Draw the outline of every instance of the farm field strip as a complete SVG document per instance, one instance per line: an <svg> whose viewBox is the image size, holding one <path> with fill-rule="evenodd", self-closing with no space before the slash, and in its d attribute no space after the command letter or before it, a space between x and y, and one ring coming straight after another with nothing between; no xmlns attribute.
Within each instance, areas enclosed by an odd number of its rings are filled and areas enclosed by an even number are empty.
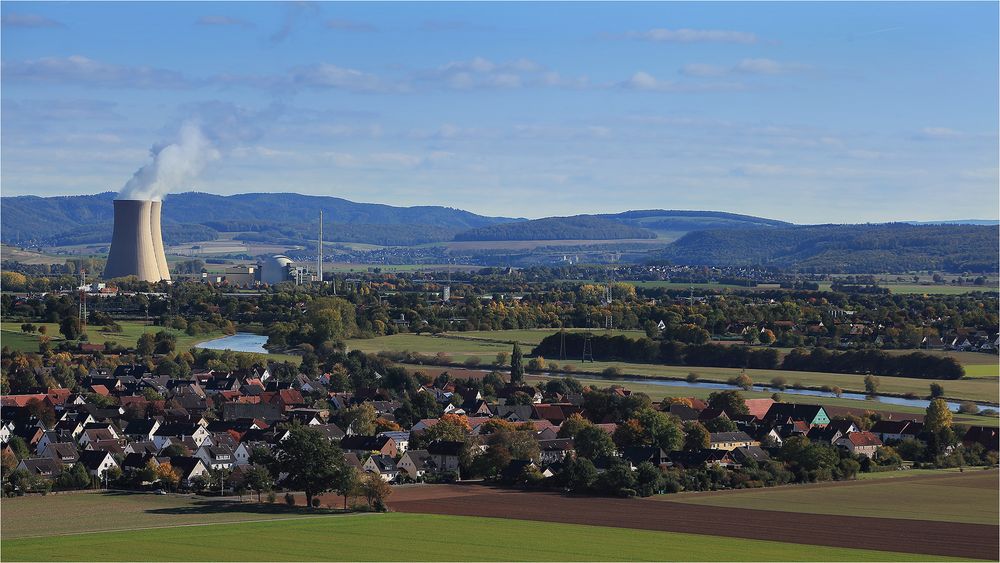
<svg viewBox="0 0 1000 563"><path fill-rule="evenodd" d="M499 341L477 341L464 339L435 337L430 335L400 334L369 339L357 339L346 342L349 348L371 353L382 351L410 351L432 356L439 352L450 354L452 362L461 362L473 356L478 357L483 364L491 363L498 352L510 352L510 345ZM910 392L920 397L928 396L930 383L937 382L944 387L946 397L951 399L996 402L1000 392L1000 379L981 377L956 380L937 380L879 376L881 393L902 395ZM610 367L618 368L625 375L644 377L663 377L683 379L690 373L696 373L700 380L723 383L743 372L738 368L724 368L689 366L675 366L618 362L586 362L549 358L561 366L570 366L575 373L587 372L598 373ZM818 388L823 386L840 387L845 391L865 393L864 375L774 370L760 370L750 369L745 372L758 384L769 384L774 377L782 377L790 384L798 383L804 386ZM530 338L535 336L533 331L514 331L514 338Z"/></svg>
<svg viewBox="0 0 1000 563"><path fill-rule="evenodd" d="M978 469L960 473L947 473L943 475L923 475L907 479L873 480L823 484L815 486L791 486L768 489L747 489L706 494L696 493L664 496L658 498L674 502L721 507L816 514L868 517L1000 525L1000 498L998 472Z"/></svg>
<svg viewBox="0 0 1000 563"><path fill-rule="evenodd" d="M1000 549L998 527L992 525L796 513L710 506L666 501L569 496L556 493L528 492L482 487L482 494L457 496L453 498L389 499L389 506L397 512L424 513L505 518L675 532L802 544L798 557L803 558L816 546L871 549L929 555L995 559ZM755 558L749 554L740 558ZM469 486L454 486L463 489Z"/></svg>
<svg viewBox="0 0 1000 563"><path fill-rule="evenodd" d="M101 560L106 561L277 561L300 560L368 561L450 561L475 560L516 561L646 561L669 560L692 561L742 560L803 561L880 561L947 560L939 557L860 549L810 546L808 550L793 544L690 534L518 520L435 515L389 513L359 517L349 516L152 529L113 535L87 534L42 538L5 540L1 552L5 561Z"/></svg>

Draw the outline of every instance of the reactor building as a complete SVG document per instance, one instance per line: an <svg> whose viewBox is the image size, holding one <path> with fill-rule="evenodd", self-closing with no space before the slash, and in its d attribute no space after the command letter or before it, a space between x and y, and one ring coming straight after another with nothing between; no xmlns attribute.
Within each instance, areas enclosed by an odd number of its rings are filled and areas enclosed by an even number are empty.
<svg viewBox="0 0 1000 563"><path fill-rule="evenodd" d="M105 278L113 278L135 276L142 281L157 282L171 279L164 251L161 230L161 215L162 201L128 200L114 200L114 226L111 246L104 273Z"/></svg>

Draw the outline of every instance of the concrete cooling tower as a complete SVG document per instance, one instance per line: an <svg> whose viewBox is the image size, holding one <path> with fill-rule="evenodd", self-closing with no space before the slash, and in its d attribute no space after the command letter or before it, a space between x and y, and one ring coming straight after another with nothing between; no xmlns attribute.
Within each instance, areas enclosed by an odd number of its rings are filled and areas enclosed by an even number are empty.
<svg viewBox="0 0 1000 563"><path fill-rule="evenodd" d="M137 200L114 200L114 227L111 247L104 273L105 278L136 276L139 280L153 282L170 279L162 242L160 223L161 202Z"/></svg>

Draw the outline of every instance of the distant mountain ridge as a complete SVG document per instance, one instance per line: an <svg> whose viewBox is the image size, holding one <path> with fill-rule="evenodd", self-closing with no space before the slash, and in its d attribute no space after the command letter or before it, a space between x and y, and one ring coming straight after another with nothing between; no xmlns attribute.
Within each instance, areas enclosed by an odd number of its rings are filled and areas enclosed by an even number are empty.
<svg viewBox="0 0 1000 563"><path fill-rule="evenodd" d="M481 216L467 211L437 206L398 207L380 204L358 203L332 196L313 196L290 193L253 193L225 196L196 192L185 192L168 196L164 201L163 220L165 232L172 223L185 225L232 221L248 226L260 225L304 228L310 224L314 230L320 209L325 213L325 221L330 223L404 226L415 231L428 227L435 230L440 240L450 240L456 233L473 228L518 220L513 218ZM93 228L94 240L78 242L109 242L113 218L113 201L117 194L112 192L86 196L61 196L44 198L35 196L2 197L3 220L0 230L0 240L12 244L58 244L59 234L78 232L79 228Z"/></svg>
<svg viewBox="0 0 1000 563"><path fill-rule="evenodd" d="M813 272L877 273L928 270L998 272L1000 238L996 224L982 225L935 223L925 224L897 223L853 225L798 225L776 220L724 212L675 210L637 210L620 213L525 219L484 216L462 210L438 206L401 207L353 202L341 198L287 193L253 193L224 196L194 192L169 195L163 206L163 232L166 245L217 239L227 233L239 240L287 246L314 244L318 211L323 210L326 240L404 247L458 241L580 240L582 246L621 241L616 252L632 249L632 262L665 260L675 264L722 266L757 266ZM91 195L50 197L24 196L0 198L2 243L24 246L61 246L110 243L115 192Z"/></svg>
<svg viewBox="0 0 1000 563"><path fill-rule="evenodd" d="M875 273L923 270L943 270L953 272L997 272L1000 268L1000 229L994 226L960 225L913 225L905 223L791 226L786 227L731 230L707 230L688 233L662 251L660 257L676 264L720 266L759 266L813 272L840 273Z"/></svg>

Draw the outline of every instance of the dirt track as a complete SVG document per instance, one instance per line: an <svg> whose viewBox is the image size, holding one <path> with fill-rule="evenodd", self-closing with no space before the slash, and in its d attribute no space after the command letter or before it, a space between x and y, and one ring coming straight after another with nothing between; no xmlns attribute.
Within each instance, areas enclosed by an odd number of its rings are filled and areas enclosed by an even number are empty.
<svg viewBox="0 0 1000 563"><path fill-rule="evenodd" d="M391 509L399 512L494 517L692 533L806 544L997 560L1000 552L1000 527L988 525L823 515L703 506L664 501L566 496L555 493L521 492L476 485L440 485L396 488L389 502Z"/></svg>

